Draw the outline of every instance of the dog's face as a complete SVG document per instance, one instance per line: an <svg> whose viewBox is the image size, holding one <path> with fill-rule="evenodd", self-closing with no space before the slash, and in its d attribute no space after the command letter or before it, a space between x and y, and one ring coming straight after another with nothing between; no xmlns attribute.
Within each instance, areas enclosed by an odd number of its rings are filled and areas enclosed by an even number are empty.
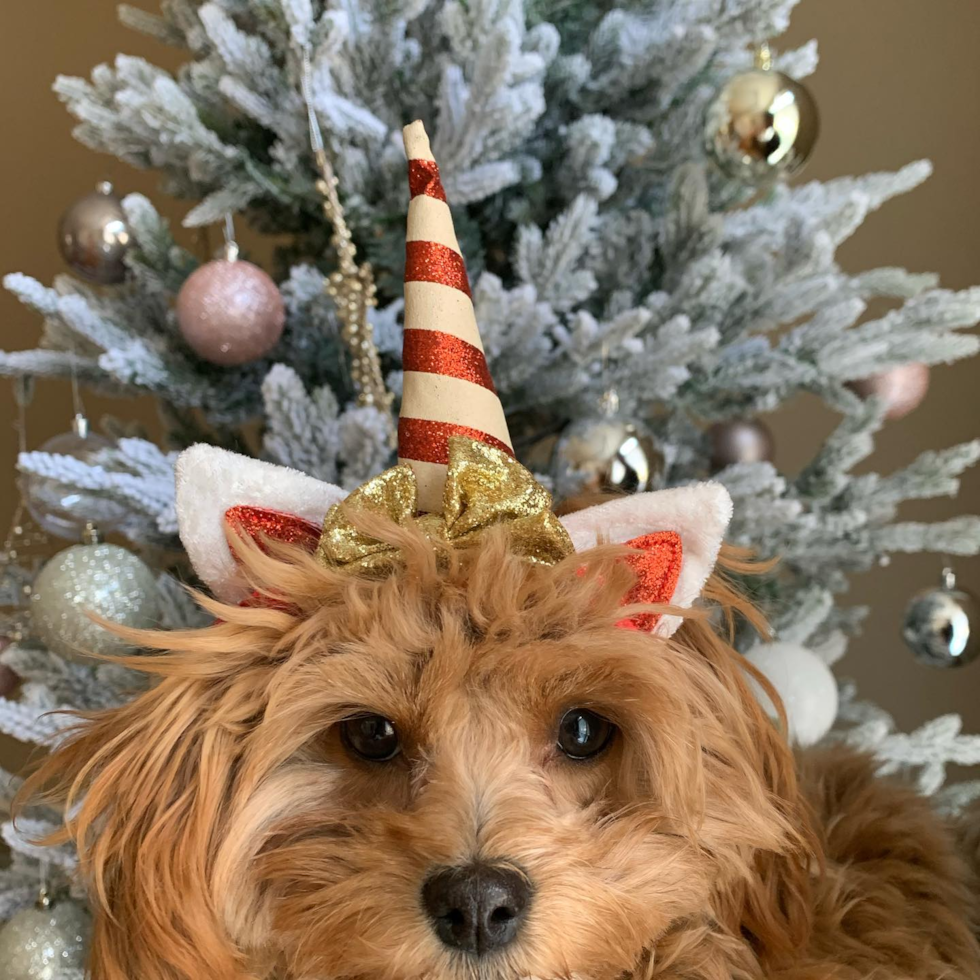
<svg viewBox="0 0 980 980"><path fill-rule="evenodd" d="M616 626L631 573L608 551L555 568L533 568L509 556L502 541L440 569L427 547L402 532L407 571L383 581L360 581L321 569L303 555L287 563L255 552L246 556L258 584L294 601L294 609L223 607L221 626L182 637L180 649L154 662L163 682L136 702L101 720L59 754L48 770L88 788L75 833L106 912L97 925L95 974L108 980L215 977L418 978L615 977L665 953L676 934L693 928L722 937L754 930L760 946L775 938L753 917L751 896L760 879L781 895L798 849L777 738L745 691L732 653L699 624L666 642Z"/></svg>

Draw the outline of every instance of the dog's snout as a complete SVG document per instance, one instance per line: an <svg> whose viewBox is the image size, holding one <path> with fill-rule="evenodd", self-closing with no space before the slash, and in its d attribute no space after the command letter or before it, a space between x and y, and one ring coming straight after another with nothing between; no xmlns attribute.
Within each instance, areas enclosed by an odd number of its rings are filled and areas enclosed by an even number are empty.
<svg viewBox="0 0 980 980"><path fill-rule="evenodd" d="M438 937L449 947L479 956L501 949L516 937L531 900L532 890L529 882L523 874L509 868L483 864L472 864L467 866L447 868L437 871L425 881L422 891L423 903Z"/></svg>

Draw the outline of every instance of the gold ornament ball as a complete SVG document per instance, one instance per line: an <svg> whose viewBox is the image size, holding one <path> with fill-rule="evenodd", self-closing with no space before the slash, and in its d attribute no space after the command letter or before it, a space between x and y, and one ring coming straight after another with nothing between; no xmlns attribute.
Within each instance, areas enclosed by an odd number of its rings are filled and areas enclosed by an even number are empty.
<svg viewBox="0 0 980 980"><path fill-rule="evenodd" d="M930 372L928 366L920 363L910 363L892 368L864 379L848 383L848 387L862 398L876 397L886 405L885 418L891 421L899 420L909 414L921 404L927 393L930 381Z"/></svg>
<svg viewBox="0 0 980 980"><path fill-rule="evenodd" d="M0 963L4 980L60 980L69 971L83 971L86 965L88 945L91 933L91 919L89 913L74 901L64 900L45 908L30 908L17 913L0 930Z"/></svg>
<svg viewBox="0 0 980 980"><path fill-rule="evenodd" d="M771 432L764 423L753 419L735 419L713 424L707 432L710 448L712 469L717 471L733 464L769 461L773 459L775 448L774 440Z"/></svg>
<svg viewBox="0 0 980 980"><path fill-rule="evenodd" d="M708 108L705 124L705 140L708 153L728 177L762 186L776 177L789 176L799 171L811 155L819 133L819 116L815 101L805 86L781 72L757 68L734 75L720 90Z"/></svg>
<svg viewBox="0 0 980 980"><path fill-rule="evenodd" d="M114 193L111 183L105 182L99 184L96 190L77 201L65 212L60 221L58 231L59 250L66 263L79 275L95 283L110 285L121 283L126 277L125 256L134 241L121 201Z"/></svg>
<svg viewBox="0 0 980 980"><path fill-rule="evenodd" d="M577 420L567 427L555 445L552 466L555 494L560 500L578 495L605 492L634 493L650 490L663 471L664 462L651 437L641 425L619 417L597 417Z"/></svg>
<svg viewBox="0 0 980 980"><path fill-rule="evenodd" d="M36 577L31 598L31 619L35 634L53 652L67 659L92 664L86 653L123 655L134 652L129 644L89 617L89 612L120 626L141 629L159 626L160 610L156 579L150 568L137 556L117 545L98 543L72 546L52 557Z"/></svg>

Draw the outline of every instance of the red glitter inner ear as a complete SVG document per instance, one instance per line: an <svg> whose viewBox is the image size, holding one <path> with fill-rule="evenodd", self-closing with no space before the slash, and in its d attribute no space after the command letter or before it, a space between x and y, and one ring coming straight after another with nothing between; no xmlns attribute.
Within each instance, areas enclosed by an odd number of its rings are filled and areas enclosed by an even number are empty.
<svg viewBox="0 0 980 980"><path fill-rule="evenodd" d="M245 505L236 505L225 511L225 520L229 527L248 536L261 547L266 539L298 545L312 552L317 548L321 534L321 527L315 523L295 515L269 509Z"/></svg>
<svg viewBox="0 0 980 980"><path fill-rule="evenodd" d="M669 603L677 586L682 564L682 544L680 535L673 531L662 531L640 536L627 542L627 546L642 552L631 554L625 559L636 572L636 583L623 600L624 605L639 603ZM661 614L644 613L620 621L617 625L624 628L649 632L656 626Z"/></svg>

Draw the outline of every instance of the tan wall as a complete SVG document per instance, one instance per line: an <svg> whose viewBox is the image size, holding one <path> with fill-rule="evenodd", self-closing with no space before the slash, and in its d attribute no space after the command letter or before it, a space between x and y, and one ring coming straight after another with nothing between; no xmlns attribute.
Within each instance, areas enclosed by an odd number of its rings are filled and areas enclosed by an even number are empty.
<svg viewBox="0 0 980 980"><path fill-rule="evenodd" d="M937 172L927 186L872 217L841 253L842 263L852 271L885 264L940 272L945 286L958 289L980 281L980 15L980 5L966 0L804 0L793 23L792 44L819 37L823 64L811 83L822 113L823 133L807 176L820 178L893 167L926 155L934 160ZM55 225L64 206L106 176L122 191L155 192L157 178L88 152L70 139L70 120L48 89L56 72L82 74L121 51L174 65L176 55L120 28L114 18L115 0L90 0L72 5L61 0L35 0L28 4L6 4L0 36L0 110L4 140L0 157L1 271L23 270L47 282L62 268L55 247ZM973 729L980 729L980 664L963 673L947 674L915 666L898 637L899 621L909 594L932 582L941 564L936 557L897 558L890 567L856 579L853 600L875 605L865 637L854 645L845 671L858 679L864 692L890 707L906 725L945 711L963 711ZM973 361L936 372L931 393L920 410L882 433L873 465L885 472L906 462L924 448L943 446L980 435L980 363ZM782 467L797 469L834 421L813 404L801 404L773 419ZM66 384L43 383L28 421L33 446L66 427L70 414ZM5 294L0 295L0 346L10 349L33 345L38 328L37 320ZM911 518L940 518L980 507L980 472L969 476L960 499L909 506ZM5 528L13 498L12 462L15 444L11 428L3 423L0 436L0 522ZM106 411L153 421L152 402L111 403L92 398L87 403L93 418ZM960 562L961 580L980 591L980 561ZM156 196L157 203L177 222L183 207ZM8 393L0 388L0 419L12 412ZM0 760L13 758L10 744L0 746Z"/></svg>

